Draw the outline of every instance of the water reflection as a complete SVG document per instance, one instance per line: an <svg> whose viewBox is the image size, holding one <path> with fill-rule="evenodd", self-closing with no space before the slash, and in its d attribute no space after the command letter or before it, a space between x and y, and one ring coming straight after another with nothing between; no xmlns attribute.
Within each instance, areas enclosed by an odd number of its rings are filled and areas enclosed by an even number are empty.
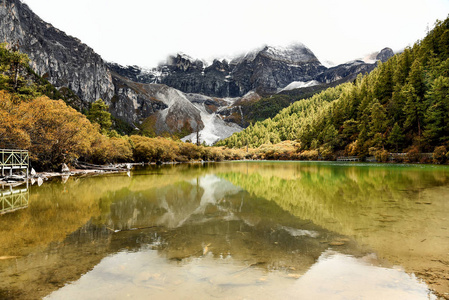
<svg viewBox="0 0 449 300"><path fill-rule="evenodd" d="M369 264L370 257L356 258L330 251L323 253L314 266L302 276L282 271L267 272L262 269L244 267L231 257L216 259L209 256L200 259L192 258L179 265L162 260L155 250L143 250L135 253L122 252L106 258L92 270L75 283L66 286L45 299L154 299L314 299L434 299L424 284L419 282L414 276L410 276L400 270L376 267Z"/></svg>
<svg viewBox="0 0 449 300"><path fill-rule="evenodd" d="M238 294L251 298L267 298L279 293L287 297L301 292L306 297L369 297L377 289L382 289L386 298L426 299L427 287L413 276L398 270L384 268L399 265L425 279L435 278L433 288L443 295L445 291L438 283L449 275L447 268L439 267L447 261L448 237L446 214L449 210L446 198L449 178L446 169L431 169L374 167L312 163L225 163L206 166L169 166L135 170L131 173L87 178L68 178L64 184L60 181L31 188L29 209L0 217L0 254L9 259L0 259L0 298L39 299L58 289L50 298L73 298L76 293L92 296L122 286L123 292L138 297L143 293L176 297L180 291L200 293L206 298ZM351 282L358 283L363 277L369 284L358 290ZM343 274L324 275L336 269L347 272ZM321 277L336 284L324 286ZM191 270L198 273L198 278L192 275Z"/></svg>
<svg viewBox="0 0 449 300"><path fill-rule="evenodd" d="M449 278L449 227L449 171L448 167L422 166L318 163L269 163L235 166L229 172L221 173L222 177L248 191L251 195L260 196L274 202L290 213L303 219L307 219L324 228L353 237L361 245L370 245L380 257L393 264L401 265L409 272L414 272L424 279L443 296L449 296L449 286L446 282Z"/></svg>
<svg viewBox="0 0 449 300"><path fill-rule="evenodd" d="M8 188L4 188L0 189L0 215L7 213L13 212L17 210L25 208L28 206L29 198L28 185L24 186L21 186L14 188L11 186Z"/></svg>

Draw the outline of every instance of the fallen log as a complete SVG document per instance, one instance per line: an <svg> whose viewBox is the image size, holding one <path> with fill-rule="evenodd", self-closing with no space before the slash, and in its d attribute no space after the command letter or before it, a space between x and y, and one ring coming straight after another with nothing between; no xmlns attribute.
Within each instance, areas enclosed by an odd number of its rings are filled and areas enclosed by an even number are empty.
<svg viewBox="0 0 449 300"><path fill-rule="evenodd" d="M107 165L99 165L82 162L79 162L79 161L75 163L76 168L80 169L93 170L112 171L126 171L127 169L128 168L117 167L119 166Z"/></svg>

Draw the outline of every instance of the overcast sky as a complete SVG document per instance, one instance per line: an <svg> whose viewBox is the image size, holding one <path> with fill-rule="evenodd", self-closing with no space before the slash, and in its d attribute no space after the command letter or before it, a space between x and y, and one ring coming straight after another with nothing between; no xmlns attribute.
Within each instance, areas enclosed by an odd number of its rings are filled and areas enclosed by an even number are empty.
<svg viewBox="0 0 449 300"><path fill-rule="evenodd" d="M449 14L449 0L252 0L228 0L224 1L210 0L129 0L125 1L111 0L22 0L45 21L73 36L90 46L106 60L126 65L137 65L145 67L154 67L172 53L183 52L196 58L209 59L213 57L229 57L249 51L267 44L284 46L296 42L301 42L313 51L321 61L327 60L336 63L342 63L388 47L399 50L414 43L425 36L428 28L432 28L437 19L444 20Z"/></svg>

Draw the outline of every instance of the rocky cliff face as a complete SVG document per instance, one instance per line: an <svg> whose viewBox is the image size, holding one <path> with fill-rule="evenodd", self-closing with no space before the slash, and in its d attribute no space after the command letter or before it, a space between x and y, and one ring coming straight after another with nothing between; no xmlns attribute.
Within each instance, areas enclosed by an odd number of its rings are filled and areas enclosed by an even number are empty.
<svg viewBox="0 0 449 300"><path fill-rule="evenodd" d="M234 59L230 64L234 67L231 75L239 87L241 97L251 90L255 90L262 94L276 93L279 88L283 88L294 81L308 81L312 80L326 69L309 49L300 43L287 48L267 46L261 50L248 54L241 58Z"/></svg>
<svg viewBox="0 0 449 300"><path fill-rule="evenodd" d="M328 69L316 77L316 80L322 83L329 83L337 81L346 79L347 82L356 78L358 74L363 74L371 72L376 66L376 63L370 64L372 63L366 63L362 61L358 60L356 61L350 62L333 67Z"/></svg>
<svg viewBox="0 0 449 300"><path fill-rule="evenodd" d="M201 119L200 112L185 96L182 92L165 85L157 84L138 83L127 79L113 72L112 75L115 88L115 96L112 98L110 108L115 113L117 117L133 124L138 125L148 118L152 116L152 128L156 134L161 134L165 132L176 134L184 130L191 132L204 127Z"/></svg>
<svg viewBox="0 0 449 300"><path fill-rule="evenodd" d="M20 51L27 54L31 61L31 67L41 76L47 79L57 88L68 88L74 91L83 101L80 105L84 106L100 98L107 101L112 98L114 91L111 74L108 68L99 55L86 45L82 43L77 39L67 35L41 19L30 10L27 5L17 0L0 0L0 32L1 42L6 42L12 45L18 45Z"/></svg>
<svg viewBox="0 0 449 300"><path fill-rule="evenodd" d="M122 66L112 63L108 64L110 68L122 76L137 82L146 83L161 83L173 87L186 93L197 93L211 96L222 97L237 97L240 93L237 86L231 78L230 73L231 70L227 61L214 60L212 64L207 66L201 61L192 58L183 54L169 57L166 63L151 70L142 69L136 66Z"/></svg>
<svg viewBox="0 0 449 300"><path fill-rule="evenodd" d="M168 72L162 72L161 82L185 92L198 93L219 97L241 97L253 89L263 94L275 93L278 89L284 87L293 81L308 81L326 69L308 48L301 44L297 44L287 48L267 46L232 60L231 62L215 60L210 66L202 69L200 64L187 60L179 55L172 61L176 62L159 68ZM178 66L188 64L196 66L182 69Z"/></svg>
<svg viewBox="0 0 449 300"><path fill-rule="evenodd" d="M228 64L225 60L221 61L216 60L209 66L205 67L204 63L198 60L195 60L185 55L178 54L177 56L172 56L167 60L167 64L159 66L157 69L160 75L157 81L180 90L186 93L198 93L211 96L222 97L235 97L239 95L236 85L230 77L230 68Z"/></svg>
<svg viewBox="0 0 449 300"><path fill-rule="evenodd" d="M187 93L197 93L217 97L240 97L255 89L262 94L276 93L279 88L283 88L293 81L307 81L312 80L319 74L326 70L311 51L301 43L286 48L267 46L236 58L229 62L225 60L215 60L207 67L204 62L192 58L184 54L169 57L166 63L152 70L144 70L133 67L123 67L116 64L109 65L116 73L135 81L149 83L162 83Z"/></svg>

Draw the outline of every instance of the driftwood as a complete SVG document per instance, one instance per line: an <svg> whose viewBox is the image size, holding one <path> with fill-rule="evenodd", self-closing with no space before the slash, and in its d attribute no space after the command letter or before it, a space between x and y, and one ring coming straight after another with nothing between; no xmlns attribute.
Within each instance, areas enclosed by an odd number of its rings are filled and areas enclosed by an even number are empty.
<svg viewBox="0 0 449 300"><path fill-rule="evenodd" d="M125 168L118 165L99 165L82 162L79 161L75 163L76 168L79 169L92 170L92 169L96 170L109 171L127 171L128 169L129 168Z"/></svg>
<svg viewBox="0 0 449 300"><path fill-rule="evenodd" d="M5 185L5 184L8 185L14 186L19 185L23 183L27 180L26 176L20 175L10 175L12 176L7 176L0 178L0 184Z"/></svg>

